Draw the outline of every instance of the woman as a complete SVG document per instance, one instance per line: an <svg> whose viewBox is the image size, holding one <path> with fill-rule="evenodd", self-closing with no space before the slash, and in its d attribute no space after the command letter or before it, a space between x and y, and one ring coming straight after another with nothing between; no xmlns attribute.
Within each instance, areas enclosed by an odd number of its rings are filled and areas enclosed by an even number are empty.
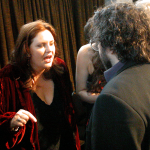
<svg viewBox="0 0 150 150"><path fill-rule="evenodd" d="M87 22L84 28L85 37L87 41L90 41L91 42L89 44L84 45L79 49L77 57L76 68L76 93L80 96L82 100L88 103L93 104L97 98L102 89L105 84L105 81L103 76L104 68L100 59L98 50L97 46L93 43L93 45L90 39L89 35L92 36L90 33L91 33L92 25L93 21L93 17L91 17Z"/></svg>
<svg viewBox="0 0 150 150"><path fill-rule="evenodd" d="M80 96L82 100L93 105L96 100L103 87L105 84L105 80L103 76L104 68L101 61L100 60L98 51L93 50L90 43L85 45L83 45L78 52L76 66L76 93Z"/></svg>
<svg viewBox="0 0 150 150"><path fill-rule="evenodd" d="M72 105L71 92L71 83L69 79L69 76L67 67L63 60L57 57L55 53L57 52L56 40L56 36L54 28L49 24L41 20L39 20L23 25L18 37L14 51L11 58L11 63L4 67L0 72L0 86L1 84L0 93L0 104L0 134L0 141L1 149L6 150L4 149L27 150L33 149L35 150L39 149L44 150L79 150L80 146L77 129L74 117L74 111ZM75 134L75 140L74 137L74 132Z"/></svg>
<svg viewBox="0 0 150 150"><path fill-rule="evenodd" d="M97 47L94 43L90 42L91 43L82 46L79 50L77 55L76 70L76 96L74 95L75 98L73 99L80 99L76 105L76 107L80 107L77 109L76 109L78 120L78 125L79 129L80 139L85 140L85 131L88 120L90 116L91 110L98 96L106 83L103 74L104 70L104 66L103 66L99 56L98 48ZM89 35L93 36L90 34L92 27L93 19L91 16L87 22L84 28L85 37L87 41L90 41L90 39Z"/></svg>

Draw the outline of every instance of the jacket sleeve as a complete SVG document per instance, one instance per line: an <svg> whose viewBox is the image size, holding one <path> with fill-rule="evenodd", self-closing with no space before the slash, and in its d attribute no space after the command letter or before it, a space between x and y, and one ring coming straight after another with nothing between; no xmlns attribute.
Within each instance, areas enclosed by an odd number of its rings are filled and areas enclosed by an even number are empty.
<svg viewBox="0 0 150 150"><path fill-rule="evenodd" d="M124 101L113 95L103 94L98 97L98 98L93 108L92 114L87 128L86 145L86 149L89 150L98 150L102 149L109 150L111 149L116 150L139 149L141 146L145 131L145 124L141 116L131 107Z"/></svg>
<svg viewBox="0 0 150 150"><path fill-rule="evenodd" d="M0 78L0 144L2 149L9 149L13 147L14 147L15 144L19 144L21 141L24 135L25 131L25 126L20 128L17 132L13 131L11 131L10 126L10 122L11 120L14 116L15 115L17 110L15 112L16 107L15 105L13 106L16 102L12 100L17 97L14 96L15 94L11 92L15 89L15 86L11 83L9 78L5 79L4 78ZM11 90L12 88L13 90Z"/></svg>

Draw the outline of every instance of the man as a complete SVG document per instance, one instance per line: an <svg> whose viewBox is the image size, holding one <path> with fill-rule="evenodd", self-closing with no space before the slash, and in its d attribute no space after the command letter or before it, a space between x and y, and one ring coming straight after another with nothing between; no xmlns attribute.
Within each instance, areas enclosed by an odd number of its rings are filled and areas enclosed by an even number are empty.
<svg viewBox="0 0 150 150"><path fill-rule="evenodd" d="M95 12L94 19L94 23L93 28L94 36L91 40L98 45L99 53L101 59L107 71L104 72L107 83L99 96L96 101L94 105L87 129L86 136L86 150L150 150L150 20L146 14L141 8L137 8L134 4L128 3L115 3L101 9L100 8Z"/></svg>

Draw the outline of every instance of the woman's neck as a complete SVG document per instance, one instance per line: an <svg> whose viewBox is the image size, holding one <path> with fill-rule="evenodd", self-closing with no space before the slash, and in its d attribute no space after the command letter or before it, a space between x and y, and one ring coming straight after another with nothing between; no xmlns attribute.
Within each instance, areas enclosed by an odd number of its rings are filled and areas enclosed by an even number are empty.
<svg viewBox="0 0 150 150"><path fill-rule="evenodd" d="M39 78L44 75L43 74L43 73L45 70L44 68L44 70L36 72L35 70L33 77L33 78L36 82L38 79Z"/></svg>
<svg viewBox="0 0 150 150"><path fill-rule="evenodd" d="M39 85L40 87L43 82L44 78L43 73L45 71L40 71L42 72L38 72L34 73L33 78L31 80L31 87L34 92Z"/></svg>

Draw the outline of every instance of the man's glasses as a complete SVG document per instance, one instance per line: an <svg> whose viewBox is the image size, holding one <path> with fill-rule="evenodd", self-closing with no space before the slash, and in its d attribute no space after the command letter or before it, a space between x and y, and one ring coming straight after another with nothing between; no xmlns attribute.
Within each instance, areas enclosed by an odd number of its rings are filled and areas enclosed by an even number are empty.
<svg viewBox="0 0 150 150"><path fill-rule="evenodd" d="M99 51L98 48L97 44L93 42L90 40L90 44L91 48L95 51Z"/></svg>

